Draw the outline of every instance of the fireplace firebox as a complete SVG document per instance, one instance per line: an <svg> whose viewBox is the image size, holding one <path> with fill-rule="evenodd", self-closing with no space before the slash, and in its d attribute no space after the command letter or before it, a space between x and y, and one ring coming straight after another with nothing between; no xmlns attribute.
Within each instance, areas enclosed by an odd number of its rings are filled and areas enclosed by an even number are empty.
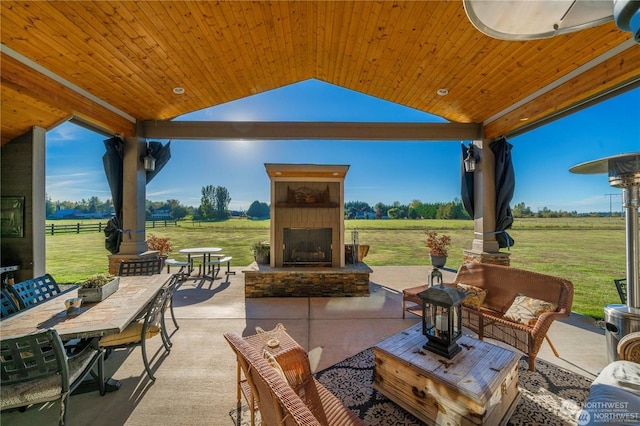
<svg viewBox="0 0 640 426"><path fill-rule="evenodd" d="M332 228L283 228L283 266L332 266Z"/></svg>

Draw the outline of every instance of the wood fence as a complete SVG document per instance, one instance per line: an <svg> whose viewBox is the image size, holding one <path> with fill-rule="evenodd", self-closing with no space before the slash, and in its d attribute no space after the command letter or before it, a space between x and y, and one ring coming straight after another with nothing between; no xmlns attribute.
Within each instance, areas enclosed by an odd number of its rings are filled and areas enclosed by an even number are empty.
<svg viewBox="0 0 640 426"><path fill-rule="evenodd" d="M85 224L81 223L73 224L59 224L51 223L45 225L45 234L50 235L69 233L74 233L78 234L82 232L95 232L102 233L107 224L106 222L104 223L100 222L98 223L89 223ZM147 229L152 228L160 227L177 226L177 221L173 220L157 220L155 221L146 221L145 225Z"/></svg>

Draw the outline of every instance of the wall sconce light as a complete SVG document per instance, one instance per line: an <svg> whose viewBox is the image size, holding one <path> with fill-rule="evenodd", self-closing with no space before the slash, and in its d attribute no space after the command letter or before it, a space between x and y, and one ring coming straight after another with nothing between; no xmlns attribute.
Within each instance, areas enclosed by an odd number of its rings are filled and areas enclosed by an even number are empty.
<svg viewBox="0 0 640 426"><path fill-rule="evenodd" d="M473 143L471 143L468 148L467 151L467 155L463 161L465 170L467 172L473 172L476 170L477 162L476 154L475 152Z"/></svg>
<svg viewBox="0 0 640 426"><path fill-rule="evenodd" d="M141 161L143 162L145 171L154 171L155 169L156 159L153 157L151 149L147 147L146 153L147 154L141 157Z"/></svg>

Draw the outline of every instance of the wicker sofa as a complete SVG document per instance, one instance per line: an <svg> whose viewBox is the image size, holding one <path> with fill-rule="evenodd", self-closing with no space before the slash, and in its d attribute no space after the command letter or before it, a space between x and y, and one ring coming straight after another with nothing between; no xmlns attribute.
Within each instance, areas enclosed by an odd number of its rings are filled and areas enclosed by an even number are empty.
<svg viewBox="0 0 640 426"><path fill-rule="evenodd" d="M246 380L241 383L243 393L249 393L248 402L257 404L261 417L261 425L330 425L334 426L365 425L358 417L344 406L342 402L312 376L306 351L296 344L277 356L277 369L271 363L242 337L234 333L225 333L224 337L235 352L239 366Z"/></svg>
<svg viewBox="0 0 640 426"><path fill-rule="evenodd" d="M559 356L546 334L553 321L558 318L568 317L571 312L573 297L573 284L565 279L506 266L480 263L468 263L461 266L453 282L445 285L465 284L486 289L486 297L479 309L463 306L463 325L478 334L479 339L488 338L499 340L512 346L528 355L530 371L535 371L535 360L543 340L547 339L555 355ZM533 324L518 323L504 317L518 293L558 305L555 311L542 313ZM422 304L418 294L429 286L425 285L403 290L403 319L407 308L407 302Z"/></svg>

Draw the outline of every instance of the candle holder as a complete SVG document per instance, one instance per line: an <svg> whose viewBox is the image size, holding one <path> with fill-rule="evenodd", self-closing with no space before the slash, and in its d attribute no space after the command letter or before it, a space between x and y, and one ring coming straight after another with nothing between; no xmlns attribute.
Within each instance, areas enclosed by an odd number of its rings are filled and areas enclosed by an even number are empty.
<svg viewBox="0 0 640 426"><path fill-rule="evenodd" d="M462 324L461 303L465 296L454 287L445 286L441 284L433 286L417 294L422 299L422 332L428 339L424 348L449 359L453 358L462 349L456 342L461 336Z"/></svg>

